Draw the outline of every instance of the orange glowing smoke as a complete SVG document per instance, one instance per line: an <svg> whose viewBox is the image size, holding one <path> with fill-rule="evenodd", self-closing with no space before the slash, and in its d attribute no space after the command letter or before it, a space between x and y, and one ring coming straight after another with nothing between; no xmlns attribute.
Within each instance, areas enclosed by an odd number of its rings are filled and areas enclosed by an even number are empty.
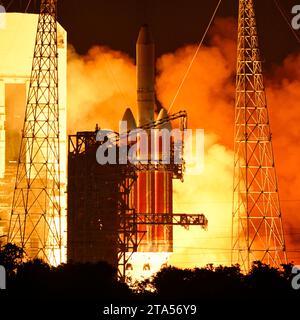
<svg viewBox="0 0 300 320"><path fill-rule="evenodd" d="M205 161L203 173L197 176L186 176L183 184L175 182L174 187L174 212L204 213L208 219L208 232L194 227L187 231L179 227L175 229L174 249L175 253L171 256L171 263L181 267L192 267L209 263L230 264L231 228L231 207L233 172L233 153L230 149L233 141L234 97L234 84L232 80L234 73L234 54L236 50L234 29L234 23L232 19L221 19L215 25L211 45L200 49L199 53L172 110L174 112L179 110L178 106L187 110L189 118L189 127L194 129L199 128L205 129ZM159 75L157 82L158 97L166 107L171 101L196 49L196 46L188 46L177 50L174 54L166 54L158 60L158 67Z"/></svg>
<svg viewBox="0 0 300 320"><path fill-rule="evenodd" d="M136 109L135 70L134 62L125 54L111 50L105 47L94 47L84 56L79 56L71 46L68 52L68 104L69 108L68 117L68 132L74 132L94 129L97 121L102 128L118 130L118 121L122 119L125 109L130 106L135 113Z"/></svg>
<svg viewBox="0 0 300 320"><path fill-rule="evenodd" d="M267 91L270 110L271 123L273 130L275 159L279 182L280 194L287 244L288 256L289 260L299 264L300 262L300 253L295 252L299 250L300 238L300 181L299 168L300 146L299 142L300 134L300 72L298 67L300 63L300 53L290 56L286 58L281 66L274 68L272 75L268 80L267 85Z"/></svg>
<svg viewBox="0 0 300 320"><path fill-rule="evenodd" d="M171 256L171 264L181 267L191 267L204 265L208 263L223 264L230 264L231 209L233 173L233 150L234 94L237 27L233 19L218 19L210 33L209 44L201 48L189 75L170 113L184 109L188 111L190 128L205 128L205 166L203 172L196 176L186 176L184 184L176 181L174 185L174 212L203 213L207 216L209 222L208 231L204 231L196 226L187 231L177 226L174 231L174 252ZM99 47L95 47L84 57L77 55L72 48L69 52L68 89L69 104L68 132L74 132L80 130L92 130L97 122L102 127L116 129L125 109L129 105L136 111L136 83L134 62L122 53ZM267 95L269 103L276 161L288 249L292 251L296 249L297 243L300 239L300 218L296 214L300 209L300 177L297 173L296 163L300 153L300 147L298 141L300 137L300 114L297 110L300 96L300 72L294 67L300 64L300 54L287 58L282 65L275 70L270 78L266 79ZM157 95L162 104L168 109L196 48L194 44L179 49L174 53L164 55L158 59ZM297 255L291 252L289 258L297 263Z"/></svg>

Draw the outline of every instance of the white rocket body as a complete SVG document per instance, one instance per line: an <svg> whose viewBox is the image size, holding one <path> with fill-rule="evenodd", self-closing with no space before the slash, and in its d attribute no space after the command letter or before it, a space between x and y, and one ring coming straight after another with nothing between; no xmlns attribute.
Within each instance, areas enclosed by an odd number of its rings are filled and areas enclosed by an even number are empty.
<svg viewBox="0 0 300 320"><path fill-rule="evenodd" d="M154 121L155 97L155 48L152 36L148 27L145 25L141 27L136 45L136 54L137 76L137 92L138 114L138 126L141 126L150 122Z"/></svg>
<svg viewBox="0 0 300 320"><path fill-rule="evenodd" d="M144 25L140 29L136 45L137 88L137 104L138 108L137 121L137 126L140 127L154 121L155 105L155 47L153 39L148 26ZM172 213L172 197L173 193L172 182L172 172L150 170L138 172L138 178L133 187L131 202L137 213L145 213L152 214L157 213L161 214L166 213ZM173 235L173 230L172 226L155 225L138 225L138 234L143 237L139 246L139 251L146 252L168 252L172 251ZM131 111L127 109L123 118L128 124L128 129L131 130L136 126L135 121ZM146 159L151 160L151 137L149 131L149 137L148 142L149 146L148 150L143 149L143 153L139 153L140 159ZM162 109L159 114L157 120L167 116L167 111ZM171 123L166 123L158 129L171 129ZM161 154L161 149L157 151Z"/></svg>

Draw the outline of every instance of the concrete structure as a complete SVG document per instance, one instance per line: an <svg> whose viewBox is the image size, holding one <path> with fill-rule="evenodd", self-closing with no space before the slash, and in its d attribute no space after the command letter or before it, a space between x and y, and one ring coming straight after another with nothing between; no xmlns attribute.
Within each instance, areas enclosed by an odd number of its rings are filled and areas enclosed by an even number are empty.
<svg viewBox="0 0 300 320"><path fill-rule="evenodd" d="M8 220L10 214L20 145L22 125L23 126L27 92L29 87L32 63L38 19L38 15L33 14L7 13L5 16L5 28L0 29L0 140L0 236L7 234ZM59 60L59 101L60 123L61 143L60 147L61 161L61 173L62 181L66 182L66 94L67 40L67 32L60 26L58 26L58 38L59 46L58 50ZM63 198L62 205L65 209L65 200Z"/></svg>

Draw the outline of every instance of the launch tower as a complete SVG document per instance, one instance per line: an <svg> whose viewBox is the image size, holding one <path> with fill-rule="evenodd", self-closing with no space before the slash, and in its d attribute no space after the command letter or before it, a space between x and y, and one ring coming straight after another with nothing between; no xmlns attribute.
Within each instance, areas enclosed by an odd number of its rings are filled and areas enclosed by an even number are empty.
<svg viewBox="0 0 300 320"><path fill-rule="evenodd" d="M235 144L234 177L233 211L232 222L232 263L239 263L243 271L248 272L252 262L258 260L279 268L282 263L286 263L286 252L282 221L282 216L279 199L277 178L276 174L269 117L264 85L261 59L259 49L253 0L239 0L239 9L238 38L235 113Z"/></svg>
<svg viewBox="0 0 300 320"><path fill-rule="evenodd" d="M59 103L58 94L58 45L56 11L57 7L57 0L42 0L38 22L35 47L26 109L19 156L17 174L8 233L8 242L15 243L21 246L29 258L39 257L51 264L58 264L63 261L62 220L61 199L63 191L61 180Z"/></svg>

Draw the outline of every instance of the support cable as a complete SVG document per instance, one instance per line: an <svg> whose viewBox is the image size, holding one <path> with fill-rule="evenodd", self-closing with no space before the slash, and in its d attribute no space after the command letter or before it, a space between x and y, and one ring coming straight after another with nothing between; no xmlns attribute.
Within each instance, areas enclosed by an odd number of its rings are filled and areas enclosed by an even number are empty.
<svg viewBox="0 0 300 320"><path fill-rule="evenodd" d="M197 56L199 51L202 46L204 40L215 18L217 12L219 8L222 1L223 0L219 0L219 1L215 9L207 27L197 48L188 67L186 72L183 77L183 78L171 103L169 107L168 112L169 113L173 106L181 90L190 71Z"/></svg>

